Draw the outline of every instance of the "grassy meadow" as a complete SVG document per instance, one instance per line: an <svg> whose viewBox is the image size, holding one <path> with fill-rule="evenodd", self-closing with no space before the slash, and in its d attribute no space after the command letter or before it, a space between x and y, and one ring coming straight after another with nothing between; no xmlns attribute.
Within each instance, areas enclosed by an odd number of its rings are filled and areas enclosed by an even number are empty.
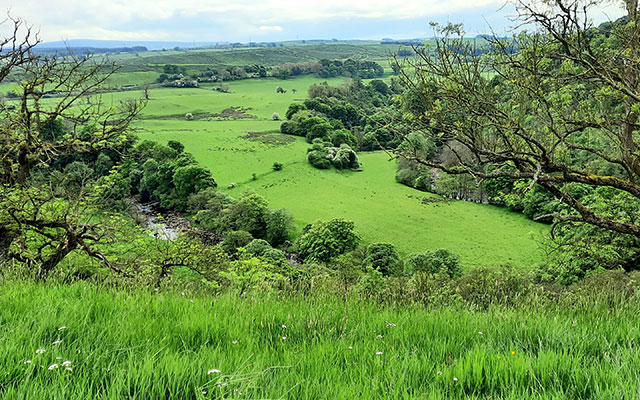
<svg viewBox="0 0 640 400"><path fill-rule="evenodd" d="M530 221L524 216L499 207L456 201L445 203L422 203L421 198L432 196L395 183L395 162L384 152L359 153L364 169L360 172L315 169L306 162L307 143L305 139L279 134L280 121L272 121L272 114L277 111L283 119L289 103L306 98L308 85L324 81L318 78L308 76L289 80L255 79L229 82L230 94L212 90L212 84L196 89L157 88L150 91L150 100L138 125L140 138L165 142L172 139L181 141L200 163L209 168L221 188L233 196L238 196L247 191L254 191L266 197L271 207L288 209L293 215L298 229L317 220L341 217L354 221L365 242L391 242L404 254L440 248L446 248L460 254L465 265L494 265L506 263L527 267L543 261L543 255L538 246L548 231L548 226ZM139 91L115 93L114 99L140 95ZM284 163L284 168L276 173L272 168L274 162ZM290 90L284 94L274 93L277 85ZM191 122L184 119L186 112L196 116ZM329 84L339 84L343 78L330 79ZM235 112L228 114L222 112L233 107ZM299 90L294 95L291 88Z"/></svg>
<svg viewBox="0 0 640 400"><path fill-rule="evenodd" d="M239 398L248 399L384 399L636 399L640 391L640 352L636 344L640 338L637 305L594 301L585 307L539 308L530 305L515 309L494 308L485 313L450 307L430 309L422 307L382 308L370 302L348 300L348 321L345 317L345 305L336 297L309 297L273 298L264 295L240 298L230 294L212 298L181 294L116 291L81 283L60 286L12 282L3 285L0 294L0 398L6 399L200 399Z"/></svg>

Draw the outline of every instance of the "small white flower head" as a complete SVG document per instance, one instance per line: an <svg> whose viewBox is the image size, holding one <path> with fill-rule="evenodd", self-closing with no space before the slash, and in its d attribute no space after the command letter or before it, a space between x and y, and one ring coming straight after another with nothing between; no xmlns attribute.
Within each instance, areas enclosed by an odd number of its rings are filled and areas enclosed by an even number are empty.
<svg viewBox="0 0 640 400"><path fill-rule="evenodd" d="M384 353L382 351L378 351L374 354L378 355L382 355Z"/></svg>
<svg viewBox="0 0 640 400"><path fill-rule="evenodd" d="M32 360L28 360L24 361L24 364L31 364L32 362Z"/></svg>
<svg viewBox="0 0 640 400"><path fill-rule="evenodd" d="M234 340L233 339L232 344L236 345L234 344L238 344L238 340Z"/></svg>
<svg viewBox="0 0 640 400"><path fill-rule="evenodd" d="M202 391L202 394L205 395L208 393L206 391Z"/></svg>
<svg viewBox="0 0 640 400"><path fill-rule="evenodd" d="M382 336L384 335L380 334L375 337L380 339L384 337Z"/></svg>
<svg viewBox="0 0 640 400"><path fill-rule="evenodd" d="M67 360L66 360L60 364L64 367L70 367L72 363L71 361Z"/></svg>
<svg viewBox="0 0 640 400"><path fill-rule="evenodd" d="M37 349L36 352L38 354L42 354L46 352L46 349Z"/></svg>
<svg viewBox="0 0 640 400"><path fill-rule="evenodd" d="M190 303L194 303L194 301L193 300L189 300Z"/></svg>
<svg viewBox="0 0 640 400"><path fill-rule="evenodd" d="M68 371L72 372L74 370L70 367L66 367L65 370Z"/></svg>
<svg viewBox="0 0 640 400"><path fill-rule="evenodd" d="M286 329L287 327L287 326L283 324L282 327L282 329Z"/></svg>
<svg viewBox="0 0 640 400"><path fill-rule="evenodd" d="M59 367L57 363L56 365L55 363L51 365L48 368L48 370L53 370L58 368Z"/></svg>
<svg viewBox="0 0 640 400"><path fill-rule="evenodd" d="M443 372L441 371L437 371L437 375L439 375L439 376L443 374Z"/></svg>
<svg viewBox="0 0 640 400"><path fill-rule="evenodd" d="M60 331L67 329L69 328L66 326L62 326L57 329Z"/></svg>
<svg viewBox="0 0 640 400"><path fill-rule="evenodd" d="M207 374L210 375L215 373L219 373L222 371L218 369L211 369L207 371Z"/></svg>
<svg viewBox="0 0 640 400"><path fill-rule="evenodd" d="M456 378L455 376L453 379L454 382L457 382L458 380L457 376Z"/></svg>
<svg viewBox="0 0 640 400"><path fill-rule="evenodd" d="M56 360L61 360L64 358L62 357L56 357Z"/></svg>
<svg viewBox="0 0 640 400"><path fill-rule="evenodd" d="M286 340L287 338L288 337L284 336L283 335L282 340Z"/></svg>
<svg viewBox="0 0 640 400"><path fill-rule="evenodd" d="M478 332L479 335L483 335L483 332L481 331Z"/></svg>
<svg viewBox="0 0 640 400"><path fill-rule="evenodd" d="M394 323L388 323L387 326L392 327L396 327L396 324Z"/></svg>
<svg viewBox="0 0 640 400"><path fill-rule="evenodd" d="M185 296L185 292L181 292L181 296Z"/></svg>
<svg viewBox="0 0 640 400"><path fill-rule="evenodd" d="M351 350L354 348L352 346L348 346L348 349Z"/></svg>
<svg viewBox="0 0 640 400"><path fill-rule="evenodd" d="M64 340L59 340L61 339L57 340L53 342L52 341L52 345L58 345L62 343L63 341Z"/></svg>

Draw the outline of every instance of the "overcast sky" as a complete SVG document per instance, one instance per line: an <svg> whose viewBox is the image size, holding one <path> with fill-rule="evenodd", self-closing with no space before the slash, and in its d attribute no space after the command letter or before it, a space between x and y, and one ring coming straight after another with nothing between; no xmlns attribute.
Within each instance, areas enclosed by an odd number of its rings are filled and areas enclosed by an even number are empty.
<svg viewBox="0 0 640 400"><path fill-rule="evenodd" d="M504 0L303 0L293 1L271 0L70 0L0 0L0 9L9 9L12 15L22 18L40 30L41 40L50 41L75 39L193 41L201 42L232 41L269 41L303 39L364 39L429 37L433 35L428 23L432 21L445 22L463 22L468 33L473 34L489 32L489 25L502 34L511 26L508 16L513 14L513 8L504 5ZM614 19L621 14L619 7L613 5L606 8L606 15ZM599 20L608 19L603 12L593 16Z"/></svg>

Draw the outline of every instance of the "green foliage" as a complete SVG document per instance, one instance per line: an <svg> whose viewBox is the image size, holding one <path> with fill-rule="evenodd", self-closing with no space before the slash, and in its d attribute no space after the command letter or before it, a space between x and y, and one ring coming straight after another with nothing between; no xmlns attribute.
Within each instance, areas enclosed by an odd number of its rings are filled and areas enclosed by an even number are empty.
<svg viewBox="0 0 640 400"><path fill-rule="evenodd" d="M445 249L437 249L437 250L420 253L411 254L405 259L404 266L405 275L411 275L417 272L435 273L442 272L452 277L458 276L462 274L462 269L459 256Z"/></svg>
<svg viewBox="0 0 640 400"><path fill-rule="evenodd" d="M399 255L396 249L392 244L384 243L375 243L368 246L366 250L366 257L364 260L364 265L379 270L384 275L392 275L397 274L400 261Z"/></svg>
<svg viewBox="0 0 640 400"><path fill-rule="evenodd" d="M358 284L358 291L363 297L368 298L379 298L387 288L388 284L384 277L383 273L379 269L371 267L367 267L364 275L362 275Z"/></svg>
<svg viewBox="0 0 640 400"><path fill-rule="evenodd" d="M247 193L241 197L227 208L222 211L221 216L222 224L226 229L239 230L248 232L257 238L261 238L265 237L267 229L267 216L269 212L268 206L266 200L261 196L255 193Z"/></svg>
<svg viewBox="0 0 640 400"><path fill-rule="evenodd" d="M277 247L285 243L290 237L290 231L293 230L293 218L290 213L283 209L269 210L265 218L266 226L265 239L273 246Z"/></svg>
<svg viewBox="0 0 640 400"><path fill-rule="evenodd" d="M211 175L210 171L198 165L190 165L178 168L177 168L173 176L173 182L175 186L177 195L182 199L186 201L190 195L197 193L207 188L215 188L216 184Z"/></svg>
<svg viewBox="0 0 640 400"><path fill-rule="evenodd" d="M224 240L221 242L221 246L224 251L228 254L233 255L237 253L237 249L243 247L247 245L253 240L253 236L249 232L240 230L238 231L227 231L224 236Z"/></svg>
<svg viewBox="0 0 640 400"><path fill-rule="evenodd" d="M354 231L354 223L341 219L333 219L325 222L317 222L312 225L309 230L303 233L298 239L297 243L299 256L309 262L318 262L327 263L332 259L351 250L355 249L361 238Z"/></svg>

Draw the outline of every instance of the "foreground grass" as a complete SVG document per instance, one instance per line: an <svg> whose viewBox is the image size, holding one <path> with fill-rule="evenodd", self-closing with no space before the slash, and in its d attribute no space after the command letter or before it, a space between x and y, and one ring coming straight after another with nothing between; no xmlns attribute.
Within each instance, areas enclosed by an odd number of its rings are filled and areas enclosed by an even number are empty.
<svg viewBox="0 0 640 400"><path fill-rule="evenodd" d="M193 297L189 295L115 291L79 284L64 286L11 283L0 286L0 397L4 399L83 399L162 398L201 399L224 398L348 399L358 398L499 399L633 399L640 393L639 351L640 327L637 307L629 305L611 307L595 302L584 309L494 310L484 313L445 308L433 310L380 308L363 302L350 302L348 322L344 318L344 304L336 298L276 298ZM61 365L70 360L71 372Z"/></svg>

